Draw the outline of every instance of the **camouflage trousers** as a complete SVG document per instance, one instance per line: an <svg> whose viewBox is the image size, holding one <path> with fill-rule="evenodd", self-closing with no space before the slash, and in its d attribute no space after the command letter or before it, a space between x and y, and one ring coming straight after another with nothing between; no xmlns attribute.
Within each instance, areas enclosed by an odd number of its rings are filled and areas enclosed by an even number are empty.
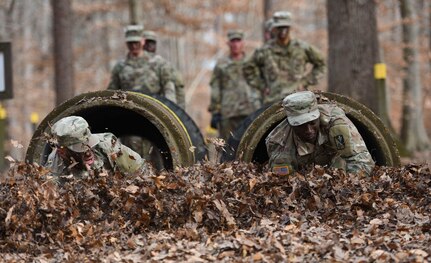
<svg viewBox="0 0 431 263"><path fill-rule="evenodd" d="M227 141L228 139L231 135L239 126L242 122L247 116L245 115L240 115L242 116L238 116L222 119L219 128L219 137L222 138Z"/></svg>

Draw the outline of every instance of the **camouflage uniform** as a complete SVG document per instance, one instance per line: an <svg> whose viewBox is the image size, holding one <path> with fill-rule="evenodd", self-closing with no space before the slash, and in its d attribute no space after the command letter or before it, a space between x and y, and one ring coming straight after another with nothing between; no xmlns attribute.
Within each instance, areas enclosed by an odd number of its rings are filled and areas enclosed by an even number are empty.
<svg viewBox="0 0 431 263"><path fill-rule="evenodd" d="M274 35L272 31L273 18L271 18L266 21L265 20L264 27L264 39L265 43L269 41L269 40L274 38Z"/></svg>
<svg viewBox="0 0 431 263"><path fill-rule="evenodd" d="M168 70L173 77L173 81L175 86L176 96L176 103L183 109L185 109L185 95L184 84L183 79L180 72L168 61L162 57L160 56L159 56L162 62L168 69ZM157 36L155 32L151 31L144 31L143 36L146 40L155 41L153 42L157 43ZM155 53L148 52L149 55L156 56Z"/></svg>
<svg viewBox="0 0 431 263"><path fill-rule="evenodd" d="M112 133L107 133L91 134L87 123L83 118L75 116L70 116L61 119L53 125L51 131L54 137L54 143L57 147L51 152L45 165L51 172L55 176L66 175L71 174L79 178L84 177L89 175L91 171L101 174L104 170L111 171L118 171L126 174L135 172L144 173L148 170L145 160L138 154L129 148L121 144ZM95 159L89 170L77 165L73 166L63 160L58 152L58 147L67 147L69 151L78 152L86 152L90 147L94 154Z"/></svg>
<svg viewBox="0 0 431 263"><path fill-rule="evenodd" d="M309 119L320 118L320 127L316 143L315 145L304 142L294 133L288 111L288 118L279 124L266 138L266 145L269 156L269 164L274 172L283 175L291 174L295 171L305 168L310 165L328 165L334 168L339 168L352 173L357 173L360 171L370 174L374 166L374 162L361 136L355 126L346 116L343 110L334 104L322 104L310 106L310 102L306 98L297 104L302 112L298 117L303 117L313 111L312 106L317 110L317 115ZM289 96L282 102L284 103Z"/></svg>
<svg viewBox="0 0 431 263"><path fill-rule="evenodd" d="M163 96L176 103L176 94L174 80L173 82L174 77L170 69L161 57L156 55L154 56L149 53L145 52L140 56L135 58L129 57L125 60L116 64L113 69L110 83L108 87L109 90L121 90L138 92L151 95L156 94Z"/></svg>
<svg viewBox="0 0 431 263"><path fill-rule="evenodd" d="M282 99L287 95L298 90L307 88L308 86L317 84L318 79L322 77L325 71L325 63L322 54L314 47L302 41L294 39L290 40L287 46L281 45L277 42L277 39L271 39L262 47L256 50L250 59L244 63L243 69L245 78L251 87L262 90L268 89L269 93L264 98L263 103L266 104L275 102ZM273 28L279 26L290 26L290 13L288 18L282 17L288 21L283 22L274 13L273 20ZM313 67L310 72L307 72L307 64L311 64Z"/></svg>
<svg viewBox="0 0 431 263"><path fill-rule="evenodd" d="M235 130L241 122L244 119L250 114L261 107L260 94L256 89L252 89L247 83L244 78L242 70L244 59L238 60L232 60L229 56L218 61L214 69L210 83L211 89L211 102L208 110L213 113L220 113L222 117L219 129L220 137L225 139L229 138L231 132ZM229 38L235 37L234 32L230 32L228 35Z"/></svg>

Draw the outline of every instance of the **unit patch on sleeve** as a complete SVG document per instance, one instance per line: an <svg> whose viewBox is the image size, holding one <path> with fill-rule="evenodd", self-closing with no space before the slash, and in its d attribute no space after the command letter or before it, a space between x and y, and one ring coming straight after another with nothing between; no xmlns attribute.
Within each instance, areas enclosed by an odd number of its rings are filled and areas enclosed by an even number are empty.
<svg viewBox="0 0 431 263"><path fill-rule="evenodd" d="M345 141L343 135L336 135L338 136L334 136L335 145L337 149L337 150L341 150L345 148Z"/></svg>
<svg viewBox="0 0 431 263"><path fill-rule="evenodd" d="M277 165L273 167L273 172L279 175L289 175L291 172L291 170L288 165Z"/></svg>

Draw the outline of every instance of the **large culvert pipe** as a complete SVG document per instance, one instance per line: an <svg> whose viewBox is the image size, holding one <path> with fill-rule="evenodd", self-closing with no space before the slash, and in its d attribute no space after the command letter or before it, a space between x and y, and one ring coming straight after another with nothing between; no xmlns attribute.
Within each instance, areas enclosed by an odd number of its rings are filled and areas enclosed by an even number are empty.
<svg viewBox="0 0 431 263"><path fill-rule="evenodd" d="M164 98L150 96L138 93L105 90L82 94L67 101L57 107L40 123L33 136L26 154L26 161L44 163L51 150L44 135L49 134L51 125L63 117L74 115L81 116L87 120L93 133L111 132L118 137L127 136L137 136L148 139L159 149L162 156L164 168L169 169L178 166L188 166L205 158L206 150L203 138L198 128L191 118L179 106Z"/></svg>
<svg viewBox="0 0 431 263"><path fill-rule="evenodd" d="M223 158L224 161L237 160L248 162L254 162L263 164L267 162L269 158L266 150L265 139L270 132L282 121L286 118L285 113L281 106L281 102L263 108L248 116L228 140L228 149ZM400 166L400 159L397 147L390 133L378 117L369 109L365 106L345 96L326 92L317 93L333 101L345 111L348 118L354 123L364 140L377 165L382 166Z"/></svg>

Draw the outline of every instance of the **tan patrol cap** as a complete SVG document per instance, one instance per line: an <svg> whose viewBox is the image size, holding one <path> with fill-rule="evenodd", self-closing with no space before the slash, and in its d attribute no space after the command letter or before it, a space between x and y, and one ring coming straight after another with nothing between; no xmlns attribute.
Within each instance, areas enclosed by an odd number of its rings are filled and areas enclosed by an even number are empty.
<svg viewBox="0 0 431 263"><path fill-rule="evenodd" d="M98 137L92 134L89 129L89 126L86 120L81 117L77 116L68 116L70 117L65 117L59 120L51 127L51 131L52 135L56 138L59 145L66 147L75 152L84 152L93 147L99 143Z"/></svg>
<svg viewBox="0 0 431 263"><path fill-rule="evenodd" d="M227 37L229 40L230 41L234 39L238 39L242 40L244 36L244 32L240 30L230 30L229 32L228 30Z"/></svg>
<svg viewBox="0 0 431 263"><path fill-rule="evenodd" d="M278 11L274 13L272 18L273 20L272 28L273 26L273 28L277 27L290 26L292 25L292 16L290 12L286 11Z"/></svg>
<svg viewBox="0 0 431 263"><path fill-rule="evenodd" d="M310 91L301 91L289 95L284 98L282 104L283 108L285 109L288 121L291 126L298 126L311 121L315 120L320 117L320 112L318 108L318 105L316 97L314 93Z"/></svg>
<svg viewBox="0 0 431 263"><path fill-rule="evenodd" d="M264 27L266 31L268 31L272 29L273 22L274 22L273 18L269 18L271 19L266 20L264 24Z"/></svg>
<svg viewBox="0 0 431 263"><path fill-rule="evenodd" d="M125 34L126 42L138 42L142 40L142 32L144 28L142 25L127 25L124 30Z"/></svg>
<svg viewBox="0 0 431 263"><path fill-rule="evenodd" d="M153 31L144 31L143 33L143 37L147 40L151 40L157 42L157 36L155 32Z"/></svg>

